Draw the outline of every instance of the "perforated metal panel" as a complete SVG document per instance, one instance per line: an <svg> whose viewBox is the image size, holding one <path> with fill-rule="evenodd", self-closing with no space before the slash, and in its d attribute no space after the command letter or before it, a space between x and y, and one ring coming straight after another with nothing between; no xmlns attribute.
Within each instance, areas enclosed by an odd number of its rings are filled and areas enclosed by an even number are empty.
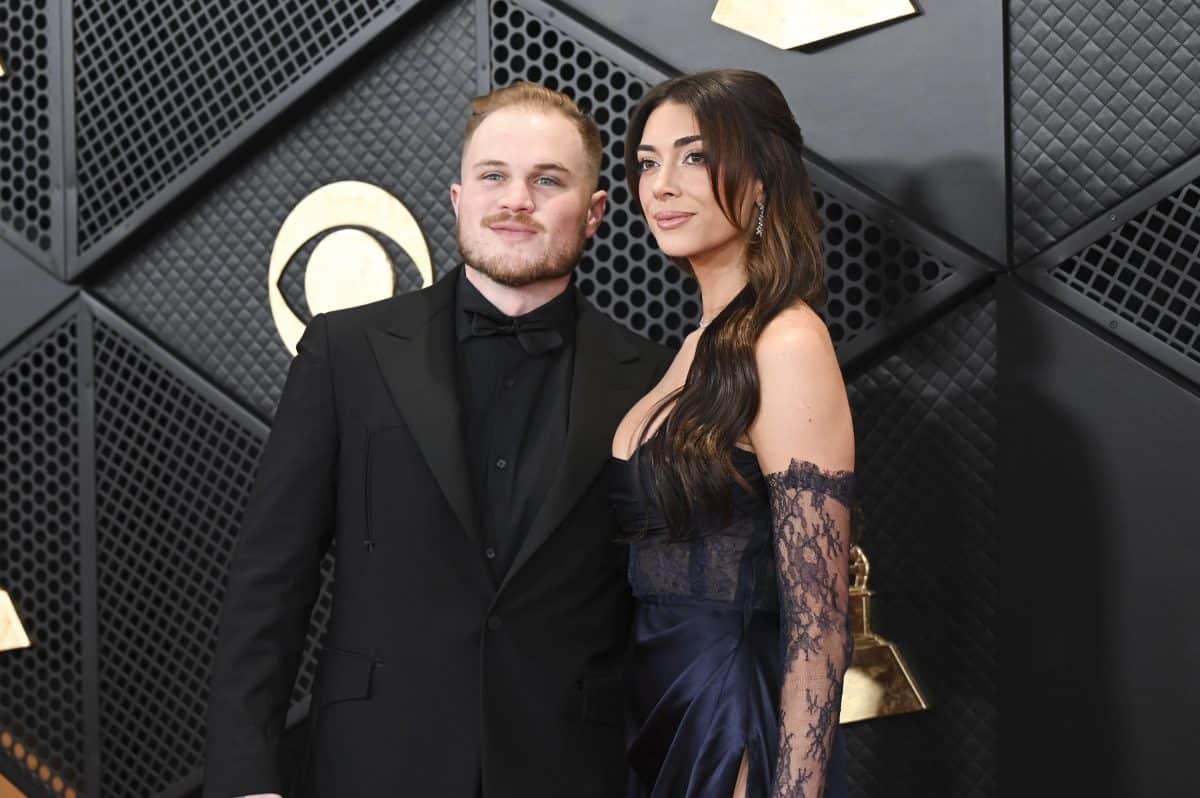
<svg viewBox="0 0 1200 798"><path fill-rule="evenodd" d="M83 660L81 614L79 403L77 324L70 316L56 319L34 333L21 348L0 361L0 585L12 595L34 647L0 654L0 754L18 762L52 794L84 790Z"/></svg>
<svg viewBox="0 0 1200 798"><path fill-rule="evenodd" d="M1200 178L1156 204L1052 270L1050 274L1056 280L1163 342L1196 364L1200 364Z"/></svg>
<svg viewBox="0 0 1200 798"><path fill-rule="evenodd" d="M1192 0L1055 0L1014 0L1009 4L1014 252L1023 261L1144 186L1200 149L1200 5Z"/></svg>
<svg viewBox="0 0 1200 798"><path fill-rule="evenodd" d="M449 186L457 180L462 128L469 98L477 92L475 18L470 0L459 0L438 7L405 30L387 49L319 101L258 155L250 159L160 233L147 239L116 267L95 278L96 292L238 399L267 418L274 410L290 359L272 321L267 302L267 267L276 232L291 208L311 191L336 180L357 179L375 183L397 196L421 223L438 276L458 261L453 210L448 199ZM304 312L301 286L309 246L293 258L281 283L294 307ZM419 284L419 278L395 246L383 240L402 271L398 291Z"/></svg>
<svg viewBox="0 0 1200 798"><path fill-rule="evenodd" d="M104 0L74 3L78 201L78 252L87 250L327 56L388 9L391 0L295 0L285 3L257 0L235 3L146 3L135 0Z"/></svg>
<svg viewBox="0 0 1200 798"><path fill-rule="evenodd" d="M883 225L820 187L815 187L818 208L823 220L822 241L826 264L826 285L829 295L826 305L820 310L836 346L852 340L888 317L898 308L912 301L949 278L955 271L949 264L886 229Z"/></svg>
<svg viewBox="0 0 1200 798"><path fill-rule="evenodd" d="M51 191L50 66L48 59L51 32L48 20L46 0L0 0L0 54L10 74L0 81L0 107L3 111L3 120L0 124L0 224L40 250L51 251L54 228Z"/></svg>
<svg viewBox="0 0 1200 798"><path fill-rule="evenodd" d="M851 796L989 798L998 795L997 777L999 648L998 638L1000 555L994 486L997 451L995 302L991 289L966 301L913 336L894 353L850 380L848 388L856 425L858 498L866 516L861 543L872 562L870 586L875 593L874 629L900 645L932 703L930 711L856 724L849 727Z"/></svg>
<svg viewBox="0 0 1200 798"><path fill-rule="evenodd" d="M579 287L602 311L639 334L676 347L700 316L698 285L661 255L626 187L623 158L627 118L649 86L641 76L599 53L594 47L550 21L546 8L534 3L496 0L490 4L492 79L497 88L523 78L567 93L596 120L606 146L601 182L610 194L606 220L579 266ZM822 310L835 344L845 343L869 329L901 305L928 290L955 272L948 264L895 235L818 185L817 199L825 224L823 235L830 300Z"/></svg>
<svg viewBox="0 0 1200 798"><path fill-rule="evenodd" d="M258 458L265 441L262 429L253 429L204 397L109 322L99 321L95 339L98 574L102 793L107 796L145 796L159 793L201 765L207 687L225 576ZM296 692L298 700L310 690L314 670L313 643L323 632L330 605L328 560L325 581Z"/></svg>

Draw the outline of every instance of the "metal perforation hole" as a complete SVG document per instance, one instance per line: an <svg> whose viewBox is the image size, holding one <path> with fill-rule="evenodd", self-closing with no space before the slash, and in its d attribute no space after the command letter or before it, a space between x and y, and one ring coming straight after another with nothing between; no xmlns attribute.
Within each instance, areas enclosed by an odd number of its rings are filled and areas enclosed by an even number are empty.
<svg viewBox="0 0 1200 798"><path fill-rule="evenodd" d="M19 2L15 0L0 0L0 47L11 48L0 51L10 74L0 81L0 108L5 109L5 121L0 126L0 222L43 251L51 250L51 199L48 78L46 73L49 65L45 52L48 45L46 6L45 0Z"/></svg>
<svg viewBox="0 0 1200 798"><path fill-rule="evenodd" d="M1051 273L1055 279L1129 321L1193 361L1200 362L1200 183L1199 179L1176 191L1122 226L1055 268Z"/></svg>
<svg viewBox="0 0 1200 798"><path fill-rule="evenodd" d="M83 737L79 525L78 400L76 325L71 320L42 336L29 350L0 373L0 528L4 537L4 554L0 561L0 586L11 593L34 647L5 653L0 668L0 729L7 741L0 753L18 761L52 791L54 778L60 787L83 791L84 751Z"/></svg>

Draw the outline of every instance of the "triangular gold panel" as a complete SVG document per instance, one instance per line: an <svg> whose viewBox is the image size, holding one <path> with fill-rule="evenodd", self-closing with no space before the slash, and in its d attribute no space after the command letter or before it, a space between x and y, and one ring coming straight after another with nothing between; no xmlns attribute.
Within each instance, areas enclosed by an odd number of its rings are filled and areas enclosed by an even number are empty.
<svg viewBox="0 0 1200 798"><path fill-rule="evenodd" d="M27 635L11 598L6 591L0 590L0 652L15 649L30 647L31 643Z"/></svg>
<svg viewBox="0 0 1200 798"><path fill-rule="evenodd" d="M710 19L715 22L783 49L799 47L887 21L917 14L917 9L911 0L719 0Z"/></svg>

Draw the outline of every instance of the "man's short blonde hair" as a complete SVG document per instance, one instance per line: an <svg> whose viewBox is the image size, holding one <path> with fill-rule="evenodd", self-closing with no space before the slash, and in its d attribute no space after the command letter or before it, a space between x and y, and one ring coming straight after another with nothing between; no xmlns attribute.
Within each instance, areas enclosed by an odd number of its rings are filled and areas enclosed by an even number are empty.
<svg viewBox="0 0 1200 798"><path fill-rule="evenodd" d="M598 184L602 158L602 144L599 130L594 120L581 111L574 101L567 95L530 82L519 81L471 100L472 112L466 123L463 147L465 151L475 131L488 115L501 109L516 107L561 114L574 124L580 133L593 186Z"/></svg>

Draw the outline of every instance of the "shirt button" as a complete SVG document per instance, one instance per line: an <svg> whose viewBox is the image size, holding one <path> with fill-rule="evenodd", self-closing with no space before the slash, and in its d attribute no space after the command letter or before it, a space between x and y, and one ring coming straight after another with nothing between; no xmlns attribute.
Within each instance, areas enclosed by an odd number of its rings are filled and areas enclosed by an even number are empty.
<svg viewBox="0 0 1200 798"><path fill-rule="evenodd" d="M490 616L487 621L487 626L489 630L496 631L501 627L502 623L500 618L495 616Z"/></svg>
<svg viewBox="0 0 1200 798"><path fill-rule="evenodd" d="M485 556L489 559L494 559L496 556L496 552L494 548L490 546L485 548Z"/></svg>
<svg viewBox="0 0 1200 798"><path fill-rule="evenodd" d="M504 470L508 464L508 460L501 458L496 460L495 467L500 470Z"/></svg>
<svg viewBox="0 0 1200 798"><path fill-rule="evenodd" d="M510 389L514 386L515 382L514 378L510 376L504 377L502 383L505 388Z"/></svg>

